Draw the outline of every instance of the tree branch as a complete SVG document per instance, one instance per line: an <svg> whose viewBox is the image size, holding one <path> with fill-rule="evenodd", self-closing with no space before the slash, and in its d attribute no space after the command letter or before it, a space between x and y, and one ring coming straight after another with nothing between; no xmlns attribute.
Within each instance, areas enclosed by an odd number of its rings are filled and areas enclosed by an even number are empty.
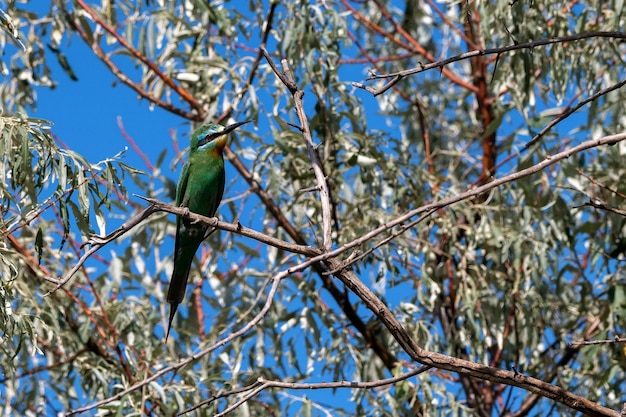
<svg viewBox="0 0 626 417"><path fill-rule="evenodd" d="M402 79L407 76L419 73L435 68L442 68L451 63L479 56L494 54L500 54L514 50L531 49L540 46L581 40L589 38L601 37L605 38L626 39L626 33L620 32L601 32L592 32L540 40L495 48L489 48L467 52L453 57L428 64L421 64L419 67L393 73L373 75L367 78L367 80L382 79L392 78L389 82L379 89L375 89L366 86L362 83L353 82L352 85L358 88L364 89L375 96L377 96L385 92L396 84Z"/></svg>
<svg viewBox="0 0 626 417"><path fill-rule="evenodd" d="M263 48L261 51L271 67L279 78L291 93L294 99L295 108L300 124L299 128L305 141L308 156L311 162L316 179L321 201L322 211L323 248L327 251L332 248L332 214L328 186L320 158L313 142L308 122L303 105L303 100L304 92L298 88L293 75L289 67L287 60L282 60L283 73L281 73L273 62L268 52Z"/></svg>
<svg viewBox="0 0 626 417"><path fill-rule="evenodd" d="M68 273L61 279L56 279L50 276L45 276L44 279L57 285L45 294L44 297L48 296L55 292L68 282L84 264L88 258L99 250L104 246L123 235L138 225L152 214L155 212L153 206L149 206L136 215L128 221L123 224L117 229L112 232L105 237L93 236L83 245L92 245L90 249L81 256L81 257Z"/></svg>
<svg viewBox="0 0 626 417"><path fill-rule="evenodd" d="M593 345L604 344L609 344L626 343L626 338L622 337L620 337L616 335L614 339L596 340L588 341L584 341L570 342L569 345L571 347L577 347Z"/></svg>
<svg viewBox="0 0 626 417"><path fill-rule="evenodd" d="M87 259L107 244L115 240L134 228L154 213L162 211L178 215L196 222L251 238L279 249L311 257L322 253L319 249L304 245L293 244L256 231L245 227L238 223L234 224L220 221L216 218L211 218L190 212L185 208L165 203L155 199L138 196L151 204L114 231L103 237L94 235L82 246L91 245L90 249L83 255L69 272L61 279L55 279L48 275L43 278L57 285L44 296L55 292L69 281L81 267Z"/></svg>
<svg viewBox="0 0 626 417"><path fill-rule="evenodd" d="M293 244L243 226L239 222L235 224L220 221L215 217L207 217L191 212L185 207L178 207L174 205L165 203L155 199L140 197L150 203L152 208L156 211L162 211L178 215L184 218L222 230L238 234L258 241L285 251L310 257L319 255L321 251L313 247L306 245Z"/></svg>
<svg viewBox="0 0 626 417"><path fill-rule="evenodd" d="M553 127L560 122L565 119L588 103L594 101L602 96L620 88L626 84L626 79L620 82L599 91L574 106L567 109L552 120L537 134L523 146L522 150L528 149L532 145L540 139Z"/></svg>

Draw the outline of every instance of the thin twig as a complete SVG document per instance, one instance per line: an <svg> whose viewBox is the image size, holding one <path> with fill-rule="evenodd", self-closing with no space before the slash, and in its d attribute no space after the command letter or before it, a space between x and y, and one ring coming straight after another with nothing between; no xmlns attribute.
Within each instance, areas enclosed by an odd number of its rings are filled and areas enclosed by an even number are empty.
<svg viewBox="0 0 626 417"><path fill-rule="evenodd" d="M595 185L596 185L601 188L606 190L622 199L626 200L626 194L621 193L618 191L613 189L598 181L598 180L579 169L578 173L586 178Z"/></svg>
<svg viewBox="0 0 626 417"><path fill-rule="evenodd" d="M81 257L71 270L61 279L56 279L49 276L43 278L57 285L54 288L46 293L43 297L46 297L55 292L68 282L74 275L81 268L85 261L104 246L123 235L138 225L156 211L153 206L149 206L136 215L128 221L123 224L117 229L112 232L105 237L93 236L83 245L90 244L91 248L86 252Z"/></svg>
<svg viewBox="0 0 626 417"><path fill-rule="evenodd" d="M590 198L587 202L581 205L574 207L576 208L584 206L589 206L600 209L608 211L621 216L626 217L626 211L618 209L601 202L595 202L591 199Z"/></svg>
<svg viewBox="0 0 626 417"><path fill-rule="evenodd" d="M560 122L565 119L585 105L599 98L608 93L618 89L625 85L626 85L626 79L613 85L603 89L592 95L574 106L567 109L552 120L538 133L522 147L523 151L535 143L549 131L553 127Z"/></svg>
<svg viewBox="0 0 626 417"><path fill-rule="evenodd" d="M139 147L135 141L128 133L125 129L123 121L122 116L117 116L117 122L119 130L122 135L130 145L132 148L142 160L150 172L154 173L154 166L148 157L143 150Z"/></svg>
<svg viewBox="0 0 626 417"><path fill-rule="evenodd" d="M369 382L347 381L343 381L316 383L295 383L282 381L266 380L259 376L257 383L248 387L251 391L238 401L219 413L214 417L221 417L233 411L263 390L270 388L279 388L299 390L307 390L330 389L344 388L353 389L357 388L366 389L379 387L396 383L417 375L422 373L432 368L432 366L425 365L395 377L388 378ZM190 410L184 410L183 414Z"/></svg>
<svg viewBox="0 0 626 417"><path fill-rule="evenodd" d="M569 345L571 347L578 347L592 345L607 344L626 343L626 338L615 336L615 338L613 339L597 340L588 341L584 341L570 342Z"/></svg>
<svg viewBox="0 0 626 417"><path fill-rule="evenodd" d="M413 220L407 224L400 226L399 230L393 232L387 237L382 240L363 253L352 253L342 264L341 269L347 268L369 255L379 248L385 245L408 230L412 229L414 227L430 216L431 213L437 210L434 210L426 213L422 216L418 218ZM332 270L327 273L333 275L338 270Z"/></svg>
<svg viewBox="0 0 626 417"><path fill-rule="evenodd" d="M215 401L219 399L224 398L244 392L247 392L254 389L261 384L257 381L247 386L242 387L227 391L221 391L207 399L198 403L197 403L185 410L184 410L177 414L178 416L187 414L206 405L210 404Z"/></svg>

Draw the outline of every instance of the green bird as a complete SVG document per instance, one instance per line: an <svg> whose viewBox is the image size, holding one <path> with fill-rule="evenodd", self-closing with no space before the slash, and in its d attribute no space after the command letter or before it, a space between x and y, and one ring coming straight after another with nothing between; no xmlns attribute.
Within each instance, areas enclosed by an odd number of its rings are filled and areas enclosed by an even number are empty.
<svg viewBox="0 0 626 417"><path fill-rule="evenodd" d="M222 199L225 183L225 175L223 155L223 150L227 142L227 134L249 121L232 124L226 127L211 123L204 124L194 131L191 138L189 158L183 167L176 191L176 206L185 207L190 211L208 217L213 217ZM210 233L208 225L196 224L179 216L177 220L177 225L174 258L174 267L166 300L171 304L166 340L168 338L172 323L179 304L183 301L191 265L197 250L202 242Z"/></svg>

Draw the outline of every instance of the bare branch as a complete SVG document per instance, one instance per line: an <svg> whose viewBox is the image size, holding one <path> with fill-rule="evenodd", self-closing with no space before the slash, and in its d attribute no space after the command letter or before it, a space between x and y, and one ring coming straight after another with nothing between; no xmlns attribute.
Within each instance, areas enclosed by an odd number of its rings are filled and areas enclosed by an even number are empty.
<svg viewBox="0 0 626 417"><path fill-rule="evenodd" d="M597 340L587 341L570 342L569 345L571 347L577 347L602 344L607 344L626 343L626 338L617 336L615 336L614 339Z"/></svg>
<svg viewBox="0 0 626 417"><path fill-rule="evenodd" d="M219 399L224 398L244 392L249 392L247 391L253 390L261 384L257 381L247 386L223 392L219 392L208 399L200 402L185 410L184 410L176 415L182 415L187 414L206 405L210 404L215 401Z"/></svg>
<svg viewBox="0 0 626 417"><path fill-rule="evenodd" d="M567 109L552 120L538 133L529 141L523 146L522 150L526 149L535 143L549 131L553 127L560 122L565 119L585 105L601 97L602 96L620 88L626 84L626 78L625 80L603 89L594 94L572 107Z"/></svg>
<svg viewBox="0 0 626 417"><path fill-rule="evenodd" d="M292 73L286 60L281 61L283 69L282 74L277 68L267 51L263 49L263 54L270 66L279 78L291 93L293 95L296 113L300 122L300 128L306 144L307 153L312 165L320 194L320 198L322 207L322 217L323 247L328 252L332 247L332 213L329 193L327 181L322 165L321 161L314 145L307 118L304 110L303 101L304 92L298 89Z"/></svg>
<svg viewBox="0 0 626 417"><path fill-rule="evenodd" d="M389 82L379 89L366 88L362 83L352 83L355 87L364 89L375 96L377 96L387 91L405 77L411 75L419 73L435 68L442 68L451 63L479 56L498 54L515 50L528 49L532 49L539 46L576 41L585 39L598 37L620 39L626 39L626 33L620 32L607 32L599 31L546 39L524 43L520 43L498 48L489 48L467 52L453 57L428 64L420 64L419 67L393 73L372 75L366 79L368 80L392 78Z"/></svg>
<svg viewBox="0 0 626 417"><path fill-rule="evenodd" d="M282 250L310 257L320 255L320 250L310 246L294 244L273 237L243 226L239 223L229 223L220 221L215 217L211 218L190 212L185 208L165 203L155 199L139 197L151 203L155 211L163 211L181 216L181 217L189 219L195 222L202 223L218 229L238 234L258 241Z"/></svg>
<svg viewBox="0 0 626 417"><path fill-rule="evenodd" d="M601 202L595 202L591 199L590 198L587 202L581 205L575 207L589 206L600 209L608 211L621 216L626 217L626 211L615 208Z"/></svg>
<svg viewBox="0 0 626 417"><path fill-rule="evenodd" d="M423 373L433 367L425 365L395 377L370 382L344 381L317 383L295 383L279 381L266 380L260 376L256 383L248 387L252 391L220 413L216 414L215 417L221 417L233 411L263 390L270 388L279 388L299 390L307 390L328 389L347 388L352 389L359 388L366 389L379 387L396 383L417 375ZM180 414L184 414L196 408L195 407Z"/></svg>
<svg viewBox="0 0 626 417"><path fill-rule="evenodd" d="M600 182L596 179L587 174L581 170L578 170L578 173L586 178L594 184L601 188L606 190L622 199L626 200L626 194L620 192L611 188Z"/></svg>
<svg viewBox="0 0 626 417"><path fill-rule="evenodd" d="M423 216L416 219L412 221L407 224L400 225L399 230L393 232L387 237L382 240L363 253L352 253L345 262L342 263L341 269L348 268L348 267L364 258L379 248L385 245L408 230L412 229L415 226L420 223L433 213L437 209L433 209L432 211L428 212ZM328 274L333 274L339 270L333 270L328 272Z"/></svg>

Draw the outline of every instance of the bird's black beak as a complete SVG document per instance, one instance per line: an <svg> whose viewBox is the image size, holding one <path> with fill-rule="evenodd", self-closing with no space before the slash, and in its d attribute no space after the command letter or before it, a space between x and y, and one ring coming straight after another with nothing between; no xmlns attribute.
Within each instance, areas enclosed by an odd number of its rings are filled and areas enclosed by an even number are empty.
<svg viewBox="0 0 626 417"><path fill-rule="evenodd" d="M238 122L230 125L226 127L225 128L222 132L219 133L223 134L227 134L231 132L239 127L243 125L252 122L250 121L246 121L242 122Z"/></svg>
<svg viewBox="0 0 626 417"><path fill-rule="evenodd" d="M210 134L203 138L199 142L199 146L209 143L216 139L233 131L239 127L245 124L252 122L253 121L246 121L242 122L238 122L230 125L226 127L221 131Z"/></svg>

